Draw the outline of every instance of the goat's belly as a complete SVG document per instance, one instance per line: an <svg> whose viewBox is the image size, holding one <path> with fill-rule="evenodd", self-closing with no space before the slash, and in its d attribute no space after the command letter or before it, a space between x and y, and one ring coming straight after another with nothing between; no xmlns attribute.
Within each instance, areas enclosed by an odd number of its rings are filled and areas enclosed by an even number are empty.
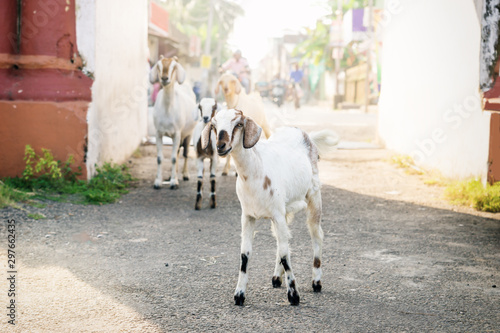
<svg viewBox="0 0 500 333"><path fill-rule="evenodd" d="M244 214L251 216L257 219L266 218L272 218L273 212L276 208L273 200L265 195L265 193L261 193L255 195L255 192L250 192L243 189L237 189L237 194ZM262 196L258 195L262 194Z"/></svg>
<svg viewBox="0 0 500 333"><path fill-rule="evenodd" d="M303 200L299 200L301 201L295 201L287 204L286 207L286 213L289 214L294 214L306 208L307 207L307 203Z"/></svg>

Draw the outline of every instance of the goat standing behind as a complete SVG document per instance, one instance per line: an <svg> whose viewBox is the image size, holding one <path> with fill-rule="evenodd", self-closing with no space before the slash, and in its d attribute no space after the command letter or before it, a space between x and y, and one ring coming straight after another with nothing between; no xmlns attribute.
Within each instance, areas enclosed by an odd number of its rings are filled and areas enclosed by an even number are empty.
<svg viewBox="0 0 500 333"><path fill-rule="evenodd" d="M171 58L162 58L152 68L150 74L150 79L151 83L160 82L162 88L159 92L154 107L154 122L156 129L157 161L157 175L154 184L154 189L159 189L163 181L161 164L163 159L162 146L163 148L163 135L169 136L173 140L171 157L172 165L172 169L170 181L170 189L177 189L179 184L177 177L177 162L181 143L184 148L183 157L184 155L183 180L189 180L188 165L188 151L192 132L197 122L197 117L195 96L192 90L188 84L181 85L185 79L185 72L183 68L177 61L177 57Z"/></svg>
<svg viewBox="0 0 500 333"><path fill-rule="evenodd" d="M215 114L217 110L217 102L212 98L203 98L200 102L198 107L201 117L196 126L193 132L193 146L195 147L197 156L197 175L198 179L197 188L197 192L195 208L197 210L201 210L202 195L204 164L204 158L210 158L210 181L211 185L210 202L210 208L216 208L216 177L217 159L216 140L214 132L210 133L211 137L210 144L204 149L202 148L201 137L202 130Z"/></svg>
<svg viewBox="0 0 500 333"><path fill-rule="evenodd" d="M221 87L228 109L233 109L244 110L246 115L251 117L263 130L265 137L268 138L271 136L271 131L268 122L261 96L257 93L247 94L236 77L229 73L224 73L218 80L215 90L216 96L219 92L219 88ZM226 175L229 173L230 165L230 156L228 156L226 164L221 175Z"/></svg>
<svg viewBox="0 0 500 333"><path fill-rule="evenodd" d="M307 207L307 225L312 239L313 249L312 287L314 292L321 292L321 261L323 232L320 224L322 209L319 175L317 166L319 153L323 153L338 144L338 138L332 131L323 131L309 135L298 128L285 128L277 132L266 141L259 141L261 129L250 117L246 117L241 111L231 109L219 111L212 120L204 129L202 135L202 147L207 147L212 139L212 131L217 138L217 151L220 156L233 155L238 175L236 189L242 210L241 221L242 226L241 241L241 264L238 282L234 297L235 305L243 305L248 278L247 266L252 254L252 245L256 220L262 218L271 218L273 232L277 240L277 251L275 268L272 280L273 287L281 286L283 273L286 278L288 300L293 305L298 305L300 299L292 269L288 243L290 236L287 223L291 221L295 213Z"/></svg>

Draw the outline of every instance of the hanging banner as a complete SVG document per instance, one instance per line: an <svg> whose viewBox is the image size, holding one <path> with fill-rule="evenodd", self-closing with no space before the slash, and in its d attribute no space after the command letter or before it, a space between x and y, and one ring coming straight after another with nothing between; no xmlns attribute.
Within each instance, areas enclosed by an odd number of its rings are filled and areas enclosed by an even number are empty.
<svg viewBox="0 0 500 333"><path fill-rule="evenodd" d="M211 61L212 59L210 55L202 55L201 60L201 68L208 69L210 69L211 65Z"/></svg>

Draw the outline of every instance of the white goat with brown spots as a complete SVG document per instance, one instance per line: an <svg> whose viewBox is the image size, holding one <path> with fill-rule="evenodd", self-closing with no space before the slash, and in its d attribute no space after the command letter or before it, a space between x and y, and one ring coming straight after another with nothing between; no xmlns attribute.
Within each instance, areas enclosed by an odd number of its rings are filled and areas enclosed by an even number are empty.
<svg viewBox="0 0 500 333"><path fill-rule="evenodd" d="M206 158L210 159L210 181L211 185L210 202L210 208L216 208L216 171L218 158L216 147L216 140L215 135L212 131L211 136L210 143L204 150L202 147L201 138L201 134L204 128L210 121L217 111L217 102L212 98L203 98L198 105L199 112L201 117L193 132L193 145L195 148L197 156L197 175L198 179L197 188L197 192L195 208L197 210L201 210L204 166L204 161Z"/></svg>
<svg viewBox="0 0 500 333"><path fill-rule="evenodd" d="M263 218L271 219L273 232L277 240L276 264L272 281L273 287L281 286L283 273L286 278L288 300L293 305L299 304L300 299L291 265L288 241L290 237L287 222L291 221L295 213L307 207L307 225L312 239L313 249L312 287L315 292L321 291L321 260L323 233L320 225L322 209L320 186L317 163L319 155L334 147L338 142L338 138L331 130L308 134L297 128L284 128L274 134L266 141L259 141L261 129L250 117L246 117L240 110L220 110L202 132L202 147L207 147L213 139L212 132L217 138L217 151L220 157L231 154L234 159L238 175L236 189L242 210L241 222L242 226L241 243L241 266L234 298L236 305L243 305L248 278L247 273L247 265L252 253L252 245L256 220Z"/></svg>
<svg viewBox="0 0 500 333"><path fill-rule="evenodd" d="M163 144L162 140L164 135L172 138L172 153L171 157L172 165L172 170L170 180L170 189L177 189L179 184L177 177L177 163L179 155L180 145L184 147L183 157L184 155L183 180L189 180L188 165L188 153L192 132L197 122L196 99L191 87L187 84L182 84L185 79L185 71L181 65L177 62L177 57L169 58L164 58L161 56L160 60L152 67L150 74L150 79L151 83L160 82L162 88L159 92L154 107L154 122L156 129L157 161L157 175L154 184L154 189L159 189L163 181L162 176Z"/></svg>

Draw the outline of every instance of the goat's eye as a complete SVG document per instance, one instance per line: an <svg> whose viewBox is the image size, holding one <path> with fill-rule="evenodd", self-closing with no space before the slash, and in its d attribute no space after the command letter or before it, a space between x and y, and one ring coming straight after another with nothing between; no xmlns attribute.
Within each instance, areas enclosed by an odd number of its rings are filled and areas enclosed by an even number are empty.
<svg viewBox="0 0 500 333"><path fill-rule="evenodd" d="M243 127L243 124L242 123L239 123L235 126L239 128Z"/></svg>

